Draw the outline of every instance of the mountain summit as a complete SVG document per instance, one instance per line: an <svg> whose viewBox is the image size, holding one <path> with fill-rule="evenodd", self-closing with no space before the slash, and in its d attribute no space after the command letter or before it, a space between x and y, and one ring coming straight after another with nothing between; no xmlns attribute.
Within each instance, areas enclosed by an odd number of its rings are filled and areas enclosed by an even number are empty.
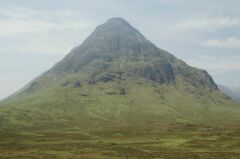
<svg viewBox="0 0 240 159"><path fill-rule="evenodd" d="M182 123L239 122L240 109L235 102L221 93L212 78L206 71L192 67L188 65L168 52L158 48L144 37L141 33L122 18L112 18L105 23L97 27L91 35L80 45L76 47L63 59L46 72L35 79L17 93L1 104L0 111L0 125L8 127L29 127L36 126L40 128L55 127L83 127L87 129L102 129L106 125L111 128L116 126L130 126L134 127L138 126L165 123Z"/></svg>
<svg viewBox="0 0 240 159"><path fill-rule="evenodd" d="M105 23L97 27L93 33L89 36L83 44L87 46L91 45L100 47L99 46L99 45L103 46L110 45L109 47L104 49L111 49L108 51L117 51L121 49L122 48L126 48L133 49L134 45L144 44L149 43L146 39L139 31L134 28L127 22L124 19L120 18L112 18Z"/></svg>
<svg viewBox="0 0 240 159"><path fill-rule="evenodd" d="M57 71L65 71L76 72L82 65L90 62L98 57L103 58L103 57L107 58L117 56L124 54L126 55L129 54L134 55L159 53L159 49L157 48L144 37L139 31L134 28L122 18L112 18L105 23L97 27L93 33L79 46L73 49L67 57L57 65L54 69ZM65 64L69 62L69 65Z"/></svg>

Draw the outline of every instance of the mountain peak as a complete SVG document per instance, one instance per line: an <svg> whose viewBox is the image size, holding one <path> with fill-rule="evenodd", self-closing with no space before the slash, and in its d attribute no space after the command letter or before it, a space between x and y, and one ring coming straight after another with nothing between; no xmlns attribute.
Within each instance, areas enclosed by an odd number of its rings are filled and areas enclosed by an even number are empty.
<svg viewBox="0 0 240 159"><path fill-rule="evenodd" d="M130 25L126 20L120 17L115 17L111 18L105 23L110 24L125 24Z"/></svg>
<svg viewBox="0 0 240 159"><path fill-rule="evenodd" d="M120 17L113 17L115 18L111 18L101 25L98 27L102 28L100 27L105 27L120 28L124 28L133 29L133 28L130 24L129 22L128 22L124 19ZM111 31L110 29L109 31Z"/></svg>
<svg viewBox="0 0 240 159"><path fill-rule="evenodd" d="M116 17L118 18L112 18L108 20L108 21L101 25L97 26L93 33L85 40L84 44L94 45L93 44L93 43L101 45L101 46L110 45L113 43L117 45L118 44L120 45L125 43L128 42L133 42L137 43L148 42L144 36L136 29L130 25L127 21L122 18Z"/></svg>
<svg viewBox="0 0 240 159"><path fill-rule="evenodd" d="M133 31L137 30L133 28L129 22L128 22L124 19L120 17L115 17L113 18L112 18L106 21L104 24L100 25L101 27L105 27L113 29L113 28L124 29L124 28L129 31ZM109 31L111 31L110 29Z"/></svg>

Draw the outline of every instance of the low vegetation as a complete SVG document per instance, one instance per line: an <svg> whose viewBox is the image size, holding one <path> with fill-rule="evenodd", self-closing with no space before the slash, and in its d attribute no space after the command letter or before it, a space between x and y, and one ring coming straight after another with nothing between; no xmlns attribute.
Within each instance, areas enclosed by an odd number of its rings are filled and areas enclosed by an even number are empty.
<svg viewBox="0 0 240 159"><path fill-rule="evenodd" d="M63 129L54 128L46 130L19 130L17 129L13 131L7 130L0 130L0 158L5 159L39 159L43 158L52 159L91 159L95 158L104 159L164 159L236 159L240 158L240 127L235 125L220 125L216 126L185 124L172 124L170 125L151 125L136 128L126 127L105 128L105 130L93 131L86 131L85 129L76 127L75 128Z"/></svg>

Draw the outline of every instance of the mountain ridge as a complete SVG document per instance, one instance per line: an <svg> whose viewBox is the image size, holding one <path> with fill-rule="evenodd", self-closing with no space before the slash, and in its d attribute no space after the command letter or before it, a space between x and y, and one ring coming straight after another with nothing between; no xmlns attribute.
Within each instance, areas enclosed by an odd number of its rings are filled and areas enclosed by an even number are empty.
<svg viewBox="0 0 240 159"><path fill-rule="evenodd" d="M238 88L234 88L223 85L220 85L219 83L218 87L223 93L235 100L239 102L240 102L240 89Z"/></svg>

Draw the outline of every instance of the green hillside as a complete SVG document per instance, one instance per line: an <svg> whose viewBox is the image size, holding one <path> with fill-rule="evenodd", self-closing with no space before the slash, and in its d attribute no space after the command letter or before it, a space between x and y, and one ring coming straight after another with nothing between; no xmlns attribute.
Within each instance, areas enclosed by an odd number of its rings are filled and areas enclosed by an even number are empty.
<svg viewBox="0 0 240 159"><path fill-rule="evenodd" d="M177 85L155 84L157 83L145 79L131 78L120 79L109 82L100 82L96 84L90 84L87 82L82 82L81 77L73 75L56 83L46 89L37 91L31 94L25 93L11 99L1 106L0 152L1 150L0 158L7 159L35 159L45 158L52 159L56 158L63 159L75 159L82 158L91 159L95 158L104 159L119 159L123 158L144 159L152 158L156 159L160 158L167 159L203 159L226 159L231 158L236 159L240 157L240 143L239 136L240 132L239 119L239 106L218 91L210 91L207 89L200 90L193 87L184 88ZM76 81L80 81L80 85L76 84Z"/></svg>
<svg viewBox="0 0 240 159"><path fill-rule="evenodd" d="M145 124L149 124L171 122L190 123L239 122L239 118L240 108L231 100L226 97L219 91L211 91L206 88L199 89L178 85L160 84L141 78L120 77L123 79L116 79L112 81L90 84L80 78L82 77L76 75L72 75L53 84L45 90L45 88L35 91L31 90L16 97L11 99L1 106L1 125L7 126L11 125L16 126L32 126L37 125L43 128L53 125L62 127L69 126L84 126L94 125L94 128L105 125L134 126Z"/></svg>

